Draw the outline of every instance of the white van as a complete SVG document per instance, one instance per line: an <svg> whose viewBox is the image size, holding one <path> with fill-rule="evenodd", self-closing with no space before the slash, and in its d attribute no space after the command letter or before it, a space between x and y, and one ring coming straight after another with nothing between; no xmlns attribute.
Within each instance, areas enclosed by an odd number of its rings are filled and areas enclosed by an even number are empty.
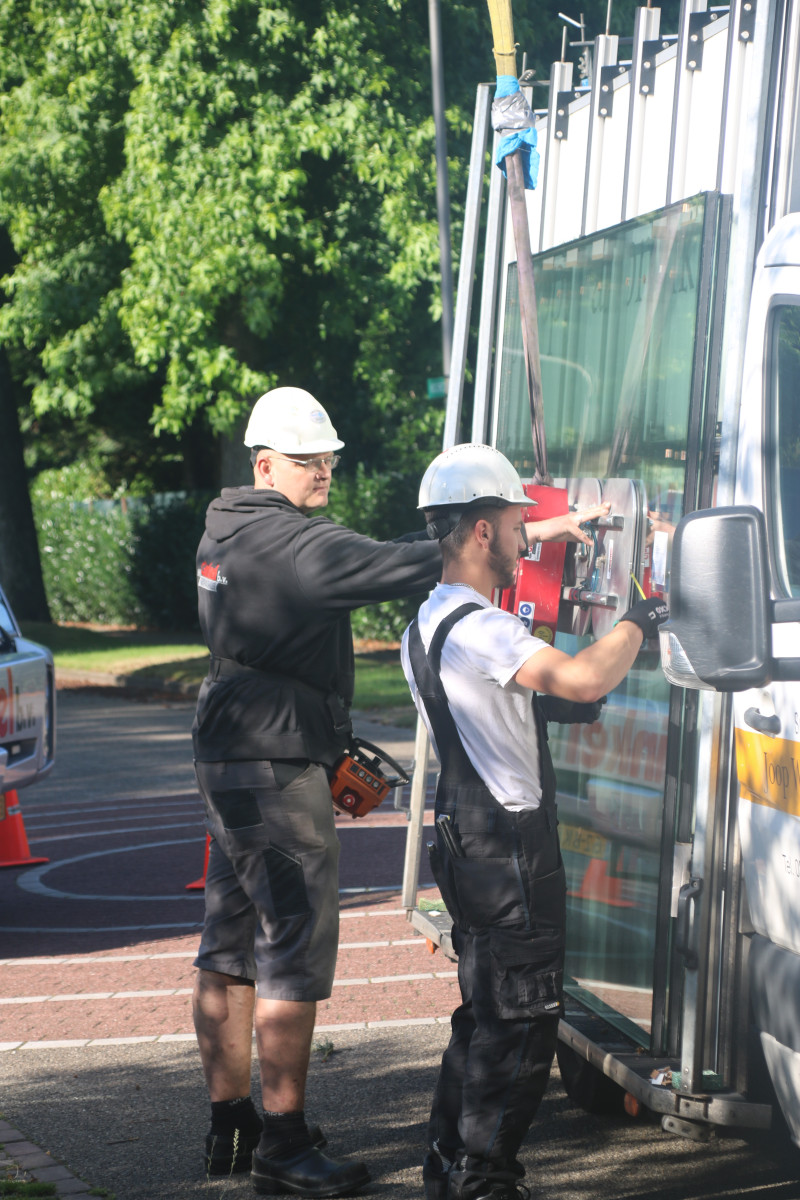
<svg viewBox="0 0 800 1200"><path fill-rule="evenodd" d="M605 33L588 46L588 78L575 81L571 62L553 64L547 106L538 115L540 185L526 197L536 291L547 464L553 486L576 508L606 497L613 509L596 529L593 550L566 553L555 630L556 644L573 651L602 633L641 592L667 595L673 616L657 647L645 650L594 726L551 726L550 740L558 778L561 840L568 876L567 1015L560 1028L559 1061L569 1096L588 1109L647 1106L669 1130L702 1140L714 1126L767 1127L778 1104L797 1144L800 1139L800 683L800 555L800 1L737 0L729 9L683 0L678 30L661 30L659 8L639 8L627 39ZM537 470L519 308L518 263L502 175L494 168L489 176L480 288L474 281L484 183L471 177L458 295L445 441L486 441L501 449L529 482ZM418 911L415 882L422 836L423 772L416 772L413 789L404 900L413 924L450 951L447 916ZM492 86L478 88L473 163L488 140ZM471 327L479 332L473 362L468 365ZM461 418L469 400L471 427Z"/></svg>

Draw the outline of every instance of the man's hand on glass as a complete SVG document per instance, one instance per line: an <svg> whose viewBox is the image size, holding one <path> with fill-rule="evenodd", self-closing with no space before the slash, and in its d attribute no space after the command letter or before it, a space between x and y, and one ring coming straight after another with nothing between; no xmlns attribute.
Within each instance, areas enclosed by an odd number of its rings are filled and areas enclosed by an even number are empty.
<svg viewBox="0 0 800 1200"><path fill-rule="evenodd" d="M593 542L592 536L580 527L584 524L608 516L611 506L608 501L580 511L572 512L537 521L529 521L525 523L526 536L531 546L538 542L578 542L591 546Z"/></svg>

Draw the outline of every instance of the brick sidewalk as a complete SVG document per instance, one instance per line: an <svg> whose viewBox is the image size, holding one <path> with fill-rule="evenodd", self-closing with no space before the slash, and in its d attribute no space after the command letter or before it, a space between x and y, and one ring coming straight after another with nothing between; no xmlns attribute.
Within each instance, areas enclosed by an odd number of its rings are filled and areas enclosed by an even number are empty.
<svg viewBox="0 0 800 1200"><path fill-rule="evenodd" d="M195 934L84 954L0 960L0 1053L35 1054L66 1047L105 1047L112 1056L116 1047L145 1042L194 1041L190 1002L197 938ZM447 1024L457 1000L456 966L440 953L432 955L423 937L409 924L396 895L366 907L352 901L342 909L339 956L332 998L319 1004L317 1033L328 1036L340 1031L394 1026ZM5 1157L0 1156L0 1167L9 1177L54 1183L58 1196L86 1196L98 1193L4 1120L0 1124L0 1144L5 1145Z"/></svg>
<svg viewBox="0 0 800 1200"><path fill-rule="evenodd" d="M89 1184L75 1176L65 1167L25 1138L25 1135L4 1120L0 1119L0 1168L0 1176L22 1182L34 1181L53 1184L58 1196L81 1197L98 1196L98 1191Z"/></svg>

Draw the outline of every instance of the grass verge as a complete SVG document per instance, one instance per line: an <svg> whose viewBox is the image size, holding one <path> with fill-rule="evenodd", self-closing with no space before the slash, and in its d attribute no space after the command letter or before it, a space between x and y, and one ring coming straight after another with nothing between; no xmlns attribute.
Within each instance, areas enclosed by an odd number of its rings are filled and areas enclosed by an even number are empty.
<svg viewBox="0 0 800 1200"><path fill-rule="evenodd" d="M103 629L27 622L23 626L24 636L48 647L53 654L57 671L96 673L129 677L138 684L146 685L149 680L190 688L199 686L207 671L208 650L195 636L131 630ZM399 725L410 727L415 723L415 715L401 667L398 648L373 648L371 643L369 651L356 654L356 682L354 708L365 711L382 711Z"/></svg>

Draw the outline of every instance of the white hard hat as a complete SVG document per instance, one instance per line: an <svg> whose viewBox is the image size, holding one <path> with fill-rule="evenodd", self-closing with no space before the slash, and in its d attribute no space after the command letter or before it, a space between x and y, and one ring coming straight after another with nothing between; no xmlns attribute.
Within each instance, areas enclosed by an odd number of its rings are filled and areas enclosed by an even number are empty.
<svg viewBox="0 0 800 1200"><path fill-rule="evenodd" d="M487 445L469 443L454 446L438 455L427 468L420 485L418 508L424 510L440 508L462 508L479 501L496 502L502 505L531 505L532 501L525 496L519 474L501 452Z"/></svg>
<svg viewBox="0 0 800 1200"><path fill-rule="evenodd" d="M264 394L257 400L252 411L243 443L249 447L264 446L285 454L302 453L317 454L341 449L344 444L338 437L327 413L315 398L307 391L294 387L279 387Z"/></svg>

